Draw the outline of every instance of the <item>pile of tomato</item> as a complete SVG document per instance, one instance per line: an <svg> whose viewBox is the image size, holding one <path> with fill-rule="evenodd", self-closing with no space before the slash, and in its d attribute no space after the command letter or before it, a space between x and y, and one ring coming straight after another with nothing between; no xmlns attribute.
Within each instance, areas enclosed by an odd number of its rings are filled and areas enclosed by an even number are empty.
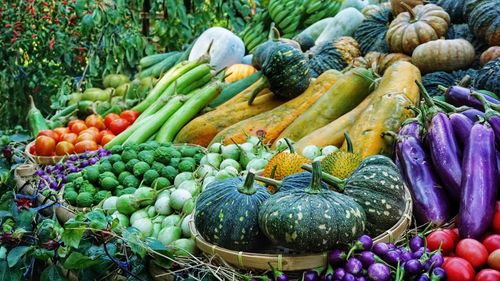
<svg viewBox="0 0 500 281"><path fill-rule="evenodd" d="M30 147L30 153L34 155L43 156L61 156L74 153L82 153L86 151L93 151L98 149L107 143L120 133L129 127L137 118L140 113L130 110L126 110L119 115L114 113L110 113L104 118L99 115L89 115L85 120L77 119L70 121L66 127L61 127L50 130L43 130L38 133L34 145Z"/></svg>
<svg viewBox="0 0 500 281"><path fill-rule="evenodd" d="M447 280L460 281L500 281L500 201L497 201L495 213L490 231L481 239L477 240L469 238L460 239L458 229L451 229L437 230L429 234L426 238L428 248L432 251L441 248L441 252L445 256L442 268L446 271Z"/></svg>

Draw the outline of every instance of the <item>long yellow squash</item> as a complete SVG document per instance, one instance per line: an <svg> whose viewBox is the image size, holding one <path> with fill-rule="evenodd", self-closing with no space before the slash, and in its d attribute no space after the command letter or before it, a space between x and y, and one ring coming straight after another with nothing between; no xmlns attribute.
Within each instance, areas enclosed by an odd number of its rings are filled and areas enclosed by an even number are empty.
<svg viewBox="0 0 500 281"><path fill-rule="evenodd" d="M393 150L393 145L394 141L385 137L383 133L389 131L398 131L403 121L410 117L414 114L408 107L412 105L417 105L420 99L419 90L414 80L421 80L421 75L419 69L411 63L403 61L399 61L389 67L386 71L378 87L372 94L373 101L359 116L357 120L348 131L352 140L354 151L358 153L364 158L371 155L378 154L383 154L390 155ZM344 142L342 149L346 149L348 143Z"/></svg>

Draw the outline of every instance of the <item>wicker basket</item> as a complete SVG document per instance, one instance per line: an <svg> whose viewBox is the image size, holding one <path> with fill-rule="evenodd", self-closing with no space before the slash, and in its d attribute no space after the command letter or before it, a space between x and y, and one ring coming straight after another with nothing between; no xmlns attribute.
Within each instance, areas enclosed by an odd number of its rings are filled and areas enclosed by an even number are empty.
<svg viewBox="0 0 500 281"><path fill-rule="evenodd" d="M203 252L209 255L213 255L217 256L229 264L241 269L252 269L265 270L269 269L269 263L278 270L289 271L294 271L303 270L320 267L325 265L327 261L327 253L311 254L302 254L298 255L286 253L272 254L241 252L226 249L209 243L202 238L195 228L194 220L190 220L189 224L193 237L195 237L197 247ZM412 201L411 196L407 187L405 187L405 194L406 206L403 215L397 223L391 228L375 238L373 242L393 242L399 239L405 232L411 223L412 213Z"/></svg>

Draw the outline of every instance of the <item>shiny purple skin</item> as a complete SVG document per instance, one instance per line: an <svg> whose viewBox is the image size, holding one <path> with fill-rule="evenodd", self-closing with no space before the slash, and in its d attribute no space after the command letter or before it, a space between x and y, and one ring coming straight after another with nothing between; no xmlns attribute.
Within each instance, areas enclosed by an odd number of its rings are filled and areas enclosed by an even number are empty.
<svg viewBox="0 0 500 281"><path fill-rule="evenodd" d="M460 112L467 117L471 120L475 122L479 120L478 116L484 116L484 112L481 111L476 109L469 109L464 111Z"/></svg>
<svg viewBox="0 0 500 281"><path fill-rule="evenodd" d="M407 123L401 127L398 133L398 136L411 136L421 140L422 138L422 132L423 128L420 123L416 120ZM394 155L394 162L401 170L400 161L396 153Z"/></svg>
<svg viewBox="0 0 500 281"><path fill-rule="evenodd" d="M413 275L415 275L421 272L422 268L422 266L419 260L415 259L413 259L408 261L407 261L404 266L405 271Z"/></svg>
<svg viewBox="0 0 500 281"><path fill-rule="evenodd" d="M356 243L359 245L360 250L369 250L371 249L373 245L373 241L371 237L367 235L363 235L359 237Z"/></svg>
<svg viewBox="0 0 500 281"><path fill-rule="evenodd" d="M427 273L423 273L425 274L420 275L418 279L416 280L419 281L430 281L430 279Z"/></svg>
<svg viewBox="0 0 500 281"><path fill-rule="evenodd" d="M497 182L500 182L500 152L498 149L496 152L497 171ZM500 195L500 194L497 194L497 196Z"/></svg>
<svg viewBox="0 0 500 281"><path fill-rule="evenodd" d="M449 116L449 117L453 130L454 136L461 148L465 147L466 141L467 141L474 122L464 115L459 113L454 113Z"/></svg>
<svg viewBox="0 0 500 281"><path fill-rule="evenodd" d="M446 273L444 269L440 267L436 267L432 272L432 277L434 277L438 279L439 280L445 280L446 278Z"/></svg>
<svg viewBox="0 0 500 281"><path fill-rule="evenodd" d="M343 265L347 256L346 253L338 249L336 249L329 252L328 259L329 264L333 266L333 267L337 267Z"/></svg>
<svg viewBox="0 0 500 281"><path fill-rule="evenodd" d="M389 264L395 266L393 265L397 265L400 260L400 255L397 251L393 250L390 250L384 255L383 260L387 262Z"/></svg>
<svg viewBox="0 0 500 281"><path fill-rule="evenodd" d="M389 251L389 248L387 244L382 242L380 243L378 243L373 246L372 251L377 255L382 257L383 256Z"/></svg>
<svg viewBox="0 0 500 281"><path fill-rule="evenodd" d="M433 267L439 267L444 263L444 259L442 254L440 253L434 253L430 258L429 260L432 261L433 265Z"/></svg>
<svg viewBox="0 0 500 281"><path fill-rule="evenodd" d="M355 258L352 257L348 259L345 266L346 272L356 275L360 272L362 271L363 265L359 259Z"/></svg>
<svg viewBox="0 0 500 281"><path fill-rule="evenodd" d="M424 240L421 236L415 235L417 236L413 236L409 241L409 246L411 251L416 251L422 247L424 246Z"/></svg>
<svg viewBox="0 0 500 281"><path fill-rule="evenodd" d="M289 279L287 275L283 273L280 273L282 274L276 277L276 281L289 281Z"/></svg>
<svg viewBox="0 0 500 281"><path fill-rule="evenodd" d="M335 279L335 277L333 273L328 273L321 275L320 278L321 281L334 281Z"/></svg>
<svg viewBox="0 0 500 281"><path fill-rule="evenodd" d="M449 87L445 94L445 101L453 105L458 106L469 106L479 110L484 110L482 103L475 97L471 95L472 90L471 89L459 86L453 86ZM500 102L494 98L490 96L480 93L486 100L492 103L496 104L500 104Z"/></svg>
<svg viewBox="0 0 500 281"><path fill-rule="evenodd" d="M425 252L428 252L428 250L425 250L427 249L423 247L421 248L420 249L412 253L414 259L418 259L422 257Z"/></svg>
<svg viewBox="0 0 500 281"><path fill-rule="evenodd" d="M498 116L494 115L496 116L491 116L488 118L488 122L492 128L495 134L496 140L496 145L499 146L500 146L500 116Z"/></svg>
<svg viewBox="0 0 500 281"><path fill-rule="evenodd" d="M433 224L440 225L444 224L448 219L450 211L448 197L444 188L440 185L431 162L423 147L422 143L413 137L404 137L400 139L396 145L396 152L401 162L401 173L409 189L413 199L414 214L419 223L423 223L432 222ZM415 251L411 245L412 251Z"/></svg>
<svg viewBox="0 0 500 281"><path fill-rule="evenodd" d="M308 271L303 274L303 281L320 281L318 273L315 271Z"/></svg>
<svg viewBox="0 0 500 281"><path fill-rule="evenodd" d="M365 268L369 267L371 264L375 263L375 255L373 252L367 251L363 251L357 257L361 262Z"/></svg>
<svg viewBox="0 0 500 281"><path fill-rule="evenodd" d="M356 279L356 281L367 281L366 277L362 276L358 276Z"/></svg>
<svg viewBox="0 0 500 281"><path fill-rule="evenodd" d="M347 273L346 274L342 280L345 281L356 281L356 277L353 274Z"/></svg>
<svg viewBox="0 0 500 281"><path fill-rule="evenodd" d="M497 180L497 170L495 140L495 136L493 131L487 123L483 124L478 123L473 126L465 151L463 162L463 170L462 193L459 210L459 222L458 227L461 238L471 238L478 239L483 235L491 224L495 210L496 193L500 183Z"/></svg>
<svg viewBox="0 0 500 281"><path fill-rule="evenodd" d="M400 255L400 257L402 262L405 262L412 259L413 258L413 254L410 252L406 251L404 252Z"/></svg>
<svg viewBox="0 0 500 281"><path fill-rule="evenodd" d="M442 112L438 112L432 119L428 127L427 141L432 161L436 172L451 198L452 199L458 202L460 198L461 190L461 182L462 174L461 163L462 157L455 138L450 120L446 114Z"/></svg>
<svg viewBox="0 0 500 281"><path fill-rule="evenodd" d="M373 281L389 281L390 279L390 271L389 267L383 264L379 263L374 263L369 267L367 271L368 273L368 278Z"/></svg>
<svg viewBox="0 0 500 281"><path fill-rule="evenodd" d="M343 280L343 278L344 278L346 274L345 269L341 268L337 268L336 270L335 268L334 276L335 280Z"/></svg>

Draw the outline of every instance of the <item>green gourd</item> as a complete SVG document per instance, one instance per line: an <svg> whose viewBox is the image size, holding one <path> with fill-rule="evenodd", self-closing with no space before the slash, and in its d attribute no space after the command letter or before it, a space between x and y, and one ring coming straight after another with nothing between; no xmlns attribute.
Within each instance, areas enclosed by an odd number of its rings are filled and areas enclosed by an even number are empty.
<svg viewBox="0 0 500 281"><path fill-rule="evenodd" d="M259 211L259 224L262 231L273 243L296 250L312 252L323 252L341 245L347 245L357 238L365 229L366 217L363 208L351 198L337 192L321 189L321 171L320 162L316 160L313 164L313 175L308 187L304 189L293 189L277 193L264 202Z"/></svg>
<svg viewBox="0 0 500 281"><path fill-rule="evenodd" d="M328 183L334 185L357 203L362 206L366 214L367 221L366 232L372 236L376 236L394 226L402 216L406 206L404 182L397 166L393 163L391 159L382 155L375 155L365 158L351 176L345 180L341 180L323 172L323 180ZM305 167L307 170L311 167Z"/></svg>
<svg viewBox="0 0 500 281"><path fill-rule="evenodd" d="M261 206L264 201L269 198L270 194L266 188L254 182L255 175L249 172L245 180L238 177L215 181L209 184L205 190L200 195L196 203L194 218L195 225L197 230L205 240L211 243L231 250L244 251L249 251L253 250L262 243L262 237L258 222L258 213Z"/></svg>

